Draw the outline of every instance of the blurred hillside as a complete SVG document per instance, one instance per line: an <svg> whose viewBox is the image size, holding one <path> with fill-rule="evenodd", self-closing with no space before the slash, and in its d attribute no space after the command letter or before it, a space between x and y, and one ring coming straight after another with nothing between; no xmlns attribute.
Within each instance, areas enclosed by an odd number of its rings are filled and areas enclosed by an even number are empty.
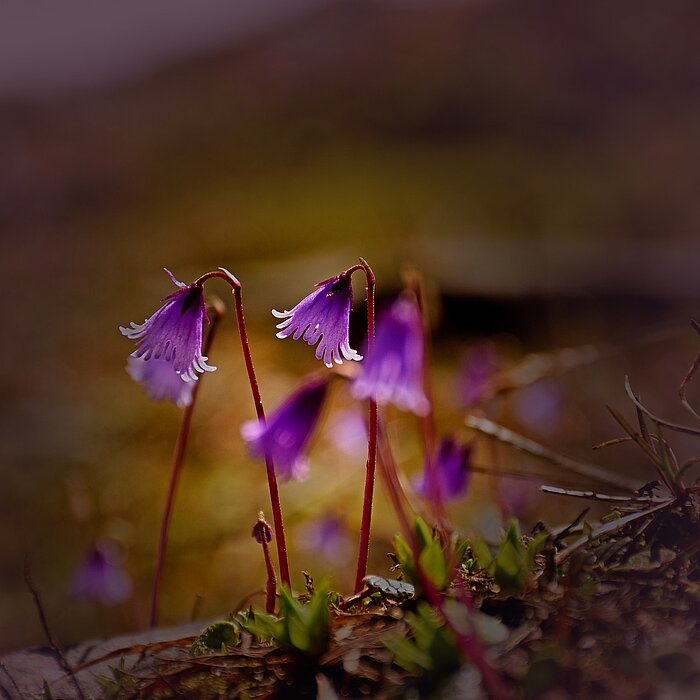
<svg viewBox="0 0 700 700"><path fill-rule="evenodd" d="M163 265L185 280L223 264L243 280L266 400L273 405L305 370L316 368L308 348L275 344L269 308L288 308L316 282L366 256L377 272L382 296L397 287L402 265L416 264L440 295L448 343L436 350L446 394L464 339L483 332L529 332L525 342L537 347L638 336L657 321L686 322L700 291L700 201L695 195L700 154L700 56L696 49L697 6L691 0L566 3L507 1L463 3L340 2L213 53L183 61L126 84L53 99L0 102L0 229L3 239L2 276L11 295L4 320L13 341L4 343L2 466L7 486L0 500L8 556L0 565L8 601L27 600L18 576L24 551L34 552L55 597L49 604L61 607L62 585L95 523L110 519L112 530L129 531L139 598L130 611L109 621L117 629L142 619L150 556L177 414L172 407L150 406L122 370L129 345L116 331L117 324L142 320L168 290ZM183 511L196 530L175 532L175 581L187 581L187 608L199 582L197 566L219 545L246 552L247 542L230 541L232 527L248 531L264 491L234 503L230 464L247 465L236 427L252 414L244 381L237 376L237 342L230 331L213 357L222 369L208 381L201 415L212 415L192 447L193 478ZM230 582L236 560L216 549L217 571L204 577L211 613L254 584ZM66 614L56 624L77 638L93 629ZM301 513L307 497L293 486L291 499ZM88 510L72 507L76 492L92 503ZM609 386L602 377L583 383L601 392ZM41 637L38 631L26 628L21 644ZM69 552L56 549L56 541L72 542ZM11 629L27 611L14 609Z"/></svg>
<svg viewBox="0 0 700 700"><path fill-rule="evenodd" d="M22 260L40 244L48 263L80 269L91 259L84 241L110 241L113 264L127 265L137 245L140 260L158 268L165 254L174 266L204 251L209 259L278 258L305 250L335 248L340 243L353 251L377 241L387 262L416 256L461 292L549 290L540 273L553 275L551 291L574 280L580 289L610 287L695 293L697 283L676 249L665 253L681 277L663 280L658 273L658 241L690 244L700 219L694 188L698 158L699 60L694 47L694 3L683 0L668 3L568 4L540 0L532 3L403 4L368 2L343 2L225 51L174 66L130 86L47 104L3 104L0 116L0 138L4 164L0 186L1 222L14 259ZM527 240L534 253L516 266L502 255L484 280L468 245L472 237L479 253L494 236ZM654 261L632 278L628 262ZM559 258L571 267L557 279ZM611 274L583 265L595 261Z"/></svg>

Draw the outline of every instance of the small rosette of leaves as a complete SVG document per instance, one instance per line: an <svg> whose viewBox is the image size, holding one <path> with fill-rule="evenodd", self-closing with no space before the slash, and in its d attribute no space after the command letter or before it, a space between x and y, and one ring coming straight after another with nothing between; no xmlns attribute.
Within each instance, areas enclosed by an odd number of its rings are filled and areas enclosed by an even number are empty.
<svg viewBox="0 0 700 700"><path fill-rule="evenodd" d="M464 557L468 543L453 536L446 548L423 519L419 517L415 521L414 532L419 553L419 563L422 571L438 590L443 590L450 584L450 561L459 566ZM396 559L405 578L416 587L416 596L422 591L421 585L412 548L402 535L397 535L394 542Z"/></svg>
<svg viewBox="0 0 700 700"><path fill-rule="evenodd" d="M442 613L450 622L451 630L428 601L419 601L415 612L407 612L405 618L409 629L408 634L389 633L384 637L383 643L393 653L393 662L417 677L411 682L419 697L483 697L479 690L478 672L473 692L465 691L464 662L453 629L467 636L477 635L486 645L502 644L509 636L508 629L499 621L479 611L471 610L457 600L447 599Z"/></svg>
<svg viewBox="0 0 700 700"><path fill-rule="evenodd" d="M229 621L220 621L209 625L199 637L194 642L190 648L190 654L194 656L201 656L213 653L225 653L239 644L240 640L240 634L238 626L234 623Z"/></svg>
<svg viewBox="0 0 700 700"><path fill-rule="evenodd" d="M449 674L460 667L460 654L454 634L446 627L432 607L426 601L419 601L415 613L407 613L405 618L411 632L409 636L402 634L388 634L383 640L384 644L392 653L397 664L411 673Z"/></svg>
<svg viewBox="0 0 700 700"><path fill-rule="evenodd" d="M236 621L242 629L255 636L274 642L285 650L313 657L320 655L327 647L329 639L329 581L325 579L317 584L309 602L305 603L298 600L284 587L280 589L280 616L250 610L237 616Z"/></svg>
<svg viewBox="0 0 700 700"><path fill-rule="evenodd" d="M472 546L474 557L479 568L487 571L501 588L511 590L521 590L527 586L532 579L536 559L549 535L544 532L528 540L523 539L517 519L512 518L497 550L494 554L486 543L480 538L476 540Z"/></svg>

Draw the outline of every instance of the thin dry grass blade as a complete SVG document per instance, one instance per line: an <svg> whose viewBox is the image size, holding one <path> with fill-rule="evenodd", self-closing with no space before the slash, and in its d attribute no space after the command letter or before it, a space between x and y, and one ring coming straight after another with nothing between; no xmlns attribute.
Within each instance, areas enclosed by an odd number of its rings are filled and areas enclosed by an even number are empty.
<svg viewBox="0 0 700 700"><path fill-rule="evenodd" d="M648 517L659 511L670 507L675 503L675 499L668 499L668 500L652 508L630 514L616 519L603 525L592 532L588 535L583 536L557 554L555 558L555 563L559 565L566 561L575 551L589 542L596 540L605 535L620 529L629 523L642 518Z"/></svg>
<svg viewBox="0 0 700 700"><path fill-rule="evenodd" d="M591 448L594 450L598 450L607 447L627 443L632 441L632 437L622 437L618 438L614 438L595 445Z"/></svg>
<svg viewBox="0 0 700 700"><path fill-rule="evenodd" d="M625 389L628 396L637 408L658 425L663 426L675 431L698 436L700 435L700 429L695 428L674 423L665 420L653 414L638 400L631 387L629 377L625 376Z"/></svg>
<svg viewBox="0 0 700 700"><path fill-rule="evenodd" d="M679 394L682 405L694 416L700 420L700 415L689 403L686 396L687 388L700 366L700 352L696 357L688 372L682 381L679 390ZM700 325L695 321L691 321L691 324L696 331L700 334Z"/></svg>
<svg viewBox="0 0 700 700"><path fill-rule="evenodd" d="M525 472L508 470L480 465L470 465L469 469L473 472L488 475L497 478L507 478L537 482L540 484L545 481L553 479L553 475L549 473L530 471ZM558 480L560 484L569 488L579 488L586 485L591 479L581 479L579 480L566 480L562 481Z"/></svg>
<svg viewBox="0 0 700 700"><path fill-rule="evenodd" d="M564 488L559 486L547 485L542 485L540 490L546 493L606 502L627 503L667 503L669 499L665 498L642 496L633 497L625 496L618 496L600 493L588 490L587 491Z"/></svg>
<svg viewBox="0 0 700 700"><path fill-rule="evenodd" d="M75 671L80 671L100 663L119 657L160 651L169 648L187 646L192 644L198 637L195 635L167 641L141 644L137 644L113 650L93 659L91 659L74 668Z"/></svg>
<svg viewBox="0 0 700 700"><path fill-rule="evenodd" d="M530 439L516 433L486 418L475 416L467 416L464 421L467 426L522 451L549 462L589 479L627 491L634 490L638 487L638 483L625 477L613 473L600 466L583 462L566 457Z"/></svg>
<svg viewBox="0 0 700 700"><path fill-rule="evenodd" d="M678 471L678 478L681 478L688 469L700 463L700 457L692 457L685 461Z"/></svg>
<svg viewBox="0 0 700 700"><path fill-rule="evenodd" d="M643 439L626 420L621 413L608 404L606 407L613 417L634 442L639 445L648 457L660 468L663 466L658 456L648 443L646 443Z"/></svg>

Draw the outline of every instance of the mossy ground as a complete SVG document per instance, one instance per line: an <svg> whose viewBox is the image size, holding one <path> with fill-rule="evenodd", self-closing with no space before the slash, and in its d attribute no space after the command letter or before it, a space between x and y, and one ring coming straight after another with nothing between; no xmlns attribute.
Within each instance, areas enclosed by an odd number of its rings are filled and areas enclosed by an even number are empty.
<svg viewBox="0 0 700 700"><path fill-rule="evenodd" d="M630 506L624 515L614 510L607 519L608 531L598 537L583 521L559 535L540 524L550 534L529 581L519 589L506 590L482 569L467 573L465 568L446 594L452 596L459 587L469 590L480 610L506 626L506 639L487 647L488 659L505 680L513 698L693 698L700 689L700 630L699 503L696 487L690 487L683 496L655 509L644 501ZM285 651L270 643L262 643L244 635L240 646L197 656L190 654L191 638L147 651L136 666L115 671L115 681L104 686L112 698L399 698L479 698L487 696L468 660L448 673L410 672L400 665L384 643L389 634L410 635L409 616L417 601L395 605L376 596L347 612L331 605L329 648L314 658Z"/></svg>

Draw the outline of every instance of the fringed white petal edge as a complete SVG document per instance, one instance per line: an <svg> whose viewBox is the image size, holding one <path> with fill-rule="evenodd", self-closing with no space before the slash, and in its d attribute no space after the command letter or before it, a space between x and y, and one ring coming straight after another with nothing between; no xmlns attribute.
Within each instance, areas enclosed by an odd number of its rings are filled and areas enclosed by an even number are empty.
<svg viewBox="0 0 700 700"><path fill-rule="evenodd" d="M294 310L290 311L283 311L281 312L274 309L273 308L271 312L274 317L282 319L283 318L288 318L292 316L294 312Z"/></svg>
<svg viewBox="0 0 700 700"><path fill-rule="evenodd" d="M149 319L145 319L144 323L138 324L132 321L128 327L120 326L119 329L122 334L127 337L131 339L137 339L141 337L145 334Z"/></svg>

